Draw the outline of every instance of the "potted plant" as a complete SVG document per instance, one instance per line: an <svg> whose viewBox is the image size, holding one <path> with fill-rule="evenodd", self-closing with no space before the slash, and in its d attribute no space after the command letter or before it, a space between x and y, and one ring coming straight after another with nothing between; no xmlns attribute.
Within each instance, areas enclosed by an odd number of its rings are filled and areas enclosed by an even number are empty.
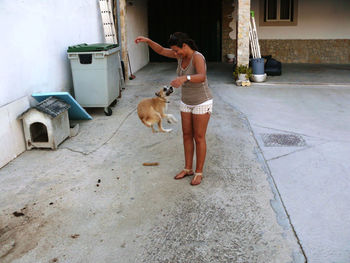
<svg viewBox="0 0 350 263"><path fill-rule="evenodd" d="M234 73L233 73L236 79L244 81L248 81L252 74L252 69L247 65L248 66L242 65L238 66L236 66Z"/></svg>

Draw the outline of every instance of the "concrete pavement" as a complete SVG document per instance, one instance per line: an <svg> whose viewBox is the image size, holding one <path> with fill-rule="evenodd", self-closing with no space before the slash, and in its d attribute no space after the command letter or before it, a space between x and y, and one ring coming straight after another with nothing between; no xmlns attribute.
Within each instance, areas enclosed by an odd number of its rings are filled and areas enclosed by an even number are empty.
<svg viewBox="0 0 350 263"><path fill-rule="evenodd" d="M231 103L234 107L245 115L249 121L258 144L282 199L287 212L309 262L330 262L345 263L350 262L350 180L349 176L350 168L349 162L350 152L350 65L286 65L282 76L274 77L269 77L266 83L253 84L250 88L234 87L230 84L217 86L216 93L227 103ZM272 144L266 141L267 135L294 136L304 142L296 145L290 145ZM215 77L214 84L221 81Z"/></svg>
<svg viewBox="0 0 350 263"><path fill-rule="evenodd" d="M269 170L248 119L236 108L235 101L229 97L230 91L238 90L236 86L228 85L229 79L215 81L226 73L214 67L210 75L215 101L213 114L209 124L207 136L208 150L203 182L197 187L189 186L190 178L176 181L172 178L183 166L182 132L180 124L164 126L174 128L172 134L154 134L139 121L136 112L136 104L142 98L152 96L159 86L169 83L175 74L175 64L150 64L138 73L135 80L130 81L111 117L104 116L103 111L98 109L89 111L95 119L81 123L80 134L64 142L57 151L45 150L34 150L26 152L0 170L0 262L270 262L305 262L303 249L287 214L281 195ZM175 92L168 110L179 119L179 92ZM160 162L158 167L143 167L142 162Z"/></svg>

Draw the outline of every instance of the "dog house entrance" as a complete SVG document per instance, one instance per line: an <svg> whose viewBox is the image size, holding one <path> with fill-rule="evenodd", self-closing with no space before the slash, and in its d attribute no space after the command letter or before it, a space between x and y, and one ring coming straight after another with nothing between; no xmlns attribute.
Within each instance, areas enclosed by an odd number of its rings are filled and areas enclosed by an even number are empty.
<svg viewBox="0 0 350 263"><path fill-rule="evenodd" d="M36 122L30 125L30 131L31 141L34 142L48 142L48 135L46 126L42 123Z"/></svg>

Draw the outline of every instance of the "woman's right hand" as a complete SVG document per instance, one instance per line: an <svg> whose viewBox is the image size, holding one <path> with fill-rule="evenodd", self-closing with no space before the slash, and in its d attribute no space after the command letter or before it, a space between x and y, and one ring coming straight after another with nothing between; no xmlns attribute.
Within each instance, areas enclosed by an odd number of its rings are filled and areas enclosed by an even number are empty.
<svg viewBox="0 0 350 263"><path fill-rule="evenodd" d="M168 48L163 48L162 46L157 43L146 37L140 36L139 36L135 39L135 43L137 44L141 42L143 42L147 44L152 50L161 55L164 56L172 58L177 58L175 52Z"/></svg>
<svg viewBox="0 0 350 263"><path fill-rule="evenodd" d="M138 44L140 42L146 42L146 43L151 39L141 36L140 36L135 39L135 43Z"/></svg>

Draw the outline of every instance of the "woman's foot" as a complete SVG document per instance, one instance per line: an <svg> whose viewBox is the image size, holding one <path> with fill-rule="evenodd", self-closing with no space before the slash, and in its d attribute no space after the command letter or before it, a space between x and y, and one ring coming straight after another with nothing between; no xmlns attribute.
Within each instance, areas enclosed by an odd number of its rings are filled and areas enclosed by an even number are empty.
<svg viewBox="0 0 350 263"><path fill-rule="evenodd" d="M197 172L193 175L195 175L191 182L191 185L196 186L194 185L199 185L201 183L203 175L201 174L203 173L197 173Z"/></svg>
<svg viewBox="0 0 350 263"><path fill-rule="evenodd" d="M179 179L183 179L184 177L193 175L194 173L192 169L186 169L186 168L184 169L173 178L177 180Z"/></svg>

